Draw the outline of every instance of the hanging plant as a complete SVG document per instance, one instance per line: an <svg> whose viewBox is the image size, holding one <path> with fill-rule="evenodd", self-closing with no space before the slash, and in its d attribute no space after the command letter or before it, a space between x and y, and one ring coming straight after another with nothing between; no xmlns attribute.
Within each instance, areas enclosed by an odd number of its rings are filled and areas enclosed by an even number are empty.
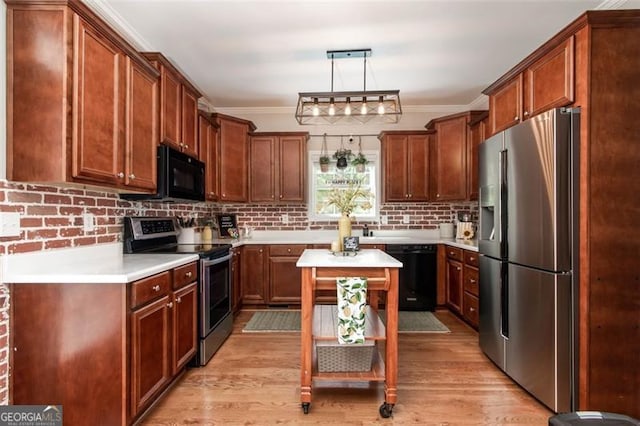
<svg viewBox="0 0 640 426"><path fill-rule="evenodd" d="M340 149L336 150L333 156L337 161L336 167L339 169L344 169L348 166L348 162L350 161L353 156L352 150L344 148L343 138L341 136L341 142Z"/></svg>
<svg viewBox="0 0 640 426"><path fill-rule="evenodd" d="M360 136L359 145L359 152L351 162L352 165L356 167L356 171L362 174L365 170L365 165L369 162L362 152L361 142L361 138Z"/></svg>
<svg viewBox="0 0 640 426"><path fill-rule="evenodd" d="M321 153L319 160L320 168L321 168L321 172L327 172L329 167L330 159L328 153L326 137L326 132L323 136L323 140L322 144Z"/></svg>

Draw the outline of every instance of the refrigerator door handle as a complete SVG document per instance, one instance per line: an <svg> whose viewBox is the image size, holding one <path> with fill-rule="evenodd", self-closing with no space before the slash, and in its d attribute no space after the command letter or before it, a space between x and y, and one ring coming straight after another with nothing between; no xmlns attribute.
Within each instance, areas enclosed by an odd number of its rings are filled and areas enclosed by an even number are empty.
<svg viewBox="0 0 640 426"><path fill-rule="evenodd" d="M507 204L508 182L508 163L507 159L508 151L505 149L500 151L499 164L499 171L500 193L499 201L500 205L500 230L499 228L500 236L500 254L502 259L506 259L508 257L507 224Z"/></svg>
<svg viewBox="0 0 640 426"><path fill-rule="evenodd" d="M505 338L509 339L509 288L508 271L508 267L506 263L502 263L500 269L500 273L501 277L500 282L500 309L501 329L501 333Z"/></svg>

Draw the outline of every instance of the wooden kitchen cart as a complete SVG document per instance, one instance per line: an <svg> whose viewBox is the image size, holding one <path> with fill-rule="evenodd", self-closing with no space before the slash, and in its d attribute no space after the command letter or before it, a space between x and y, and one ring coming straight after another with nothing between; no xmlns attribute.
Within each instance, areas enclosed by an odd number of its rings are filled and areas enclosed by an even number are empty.
<svg viewBox="0 0 640 426"><path fill-rule="evenodd" d="M398 334L398 270L403 264L380 250L362 250L356 256L350 257L335 256L326 249L306 249L297 262L302 274L301 308L301 403L304 414L308 413L312 397L312 382L321 380L338 381L385 381L385 399L379 410L382 417L390 417L397 398ZM320 306L314 306L316 290L336 290L336 277L366 277L368 281L367 291L369 307L367 314L375 318L369 318L368 324L374 325L367 327L365 340L385 341L385 349L384 360L376 351L371 370L362 372L318 372L315 346L317 341L337 339L335 329L327 330L326 321L321 321L320 314L326 316L326 309ZM378 301L382 292L386 294L386 328L377 318Z"/></svg>

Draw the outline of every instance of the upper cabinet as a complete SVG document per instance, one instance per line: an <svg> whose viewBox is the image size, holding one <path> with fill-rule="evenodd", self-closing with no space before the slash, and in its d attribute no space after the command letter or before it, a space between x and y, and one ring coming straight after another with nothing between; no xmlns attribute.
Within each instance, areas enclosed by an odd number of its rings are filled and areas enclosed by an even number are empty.
<svg viewBox="0 0 640 426"><path fill-rule="evenodd" d="M199 142L198 146L199 160L205 163L205 197L207 201L217 201L219 197L219 180L218 169L219 149L218 126L211 117L211 114L199 110L198 125L198 138Z"/></svg>
<svg viewBox="0 0 640 426"><path fill-rule="evenodd" d="M470 200L478 200L479 190L479 183L478 179L479 173L479 145L490 136L489 121L489 114L486 110L485 112L476 116L468 122L467 145L467 198Z"/></svg>
<svg viewBox="0 0 640 426"><path fill-rule="evenodd" d="M194 157L198 157L198 117L197 100L201 95L195 87L173 66L169 60L160 53L154 52L146 52L142 54L160 71L160 141L174 148Z"/></svg>
<svg viewBox="0 0 640 426"><path fill-rule="evenodd" d="M158 72L126 42L80 2L46 4L36 1L17 1L7 0L7 61L9 65L7 79L7 175L10 180L46 182L72 182L151 192L156 188L155 164L158 129L157 115L158 101Z"/></svg>
<svg viewBox="0 0 640 426"><path fill-rule="evenodd" d="M383 168L383 202L405 202L428 201L429 197L429 151L430 139L433 135L433 131L383 131L379 136L381 143L381 152Z"/></svg>
<svg viewBox="0 0 640 426"><path fill-rule="evenodd" d="M438 118L430 121L425 127L435 131L430 153L430 179L431 201L444 201L465 200L470 199L471 192L477 192L476 188L470 185L477 185L477 154L474 159L473 145L480 142L472 140L469 124L479 116L486 115L486 111L471 111Z"/></svg>
<svg viewBox="0 0 640 426"><path fill-rule="evenodd" d="M253 133L250 138L249 185L249 200L253 202L301 203L306 201L306 144L309 133L295 132L287 133Z"/></svg>
<svg viewBox="0 0 640 426"><path fill-rule="evenodd" d="M211 115L218 127L219 151L218 165L219 181L219 201L248 202L248 172L249 150L249 133L255 130L255 125L250 121L216 113Z"/></svg>
<svg viewBox="0 0 640 426"><path fill-rule="evenodd" d="M538 54L520 71L508 74L483 92L489 96L490 124L493 133L499 132L541 112L557 107L570 105L574 100L575 83L574 58L575 43L574 36L569 36L554 48L540 49Z"/></svg>

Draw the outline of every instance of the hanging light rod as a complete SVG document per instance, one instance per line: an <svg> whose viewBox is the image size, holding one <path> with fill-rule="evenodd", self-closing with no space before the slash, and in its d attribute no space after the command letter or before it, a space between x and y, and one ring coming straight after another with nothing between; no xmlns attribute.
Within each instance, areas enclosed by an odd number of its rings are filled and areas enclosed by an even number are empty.
<svg viewBox="0 0 640 426"><path fill-rule="evenodd" d="M372 121L379 123L390 123L394 124L398 122L402 113L399 94L399 90L388 90L366 91L366 79L367 59L372 53L371 49L352 49L348 50L327 50L327 58L331 60L331 92L310 92L298 93L298 101L295 116L299 124L304 125L365 123ZM363 58L363 91L334 91L334 59Z"/></svg>

